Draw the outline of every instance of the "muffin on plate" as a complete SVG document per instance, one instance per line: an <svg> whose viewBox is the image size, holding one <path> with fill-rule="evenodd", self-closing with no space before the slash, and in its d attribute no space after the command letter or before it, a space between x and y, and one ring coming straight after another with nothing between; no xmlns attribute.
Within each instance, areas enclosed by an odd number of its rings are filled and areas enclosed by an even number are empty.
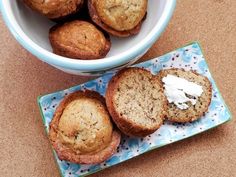
<svg viewBox="0 0 236 177"><path fill-rule="evenodd" d="M212 94L212 87L211 83L208 78L197 73L193 71L186 71L182 69L166 69L168 70L163 70L156 76L156 80L157 80L163 84L163 89L168 101L168 107L166 116L168 120L181 123L190 122L194 121L202 117L207 110L211 102Z"/></svg>
<svg viewBox="0 0 236 177"><path fill-rule="evenodd" d="M138 68L126 68L117 73L111 80L108 85L106 93L106 99L107 107L110 113L113 120L119 129L124 133L131 136L143 137L148 135L156 131L163 123L165 112L167 106L167 102L161 85L158 81L153 82L153 75L148 71L144 69Z"/></svg>
<svg viewBox="0 0 236 177"><path fill-rule="evenodd" d="M54 53L63 56L71 58L80 59L99 59L105 57L111 48L111 44L109 36L101 31L92 24L85 21L75 20L61 25L57 25L51 28L49 34L49 39Z"/></svg>
<svg viewBox="0 0 236 177"><path fill-rule="evenodd" d="M84 0L69 0L71 1L65 0L45 0L47 1L41 0L23 0L25 3L27 5L32 9L46 16L50 19L58 19L63 18L69 15L76 13L82 6L84 2Z"/></svg>
<svg viewBox="0 0 236 177"><path fill-rule="evenodd" d="M105 101L103 97L96 92L86 90L88 91L78 91L67 96L60 104L57 108L53 118L50 124L49 137L53 147L57 153L59 159L69 161L74 163L83 164L95 164L100 163L106 160L114 154L120 142L120 133L114 129L108 112L106 108Z"/></svg>
<svg viewBox="0 0 236 177"><path fill-rule="evenodd" d="M143 22L146 16L148 0L134 0L130 1L122 0L88 0L88 6L90 15L93 21L99 26L109 33L115 36L122 37L126 37L137 34L140 30Z"/></svg>

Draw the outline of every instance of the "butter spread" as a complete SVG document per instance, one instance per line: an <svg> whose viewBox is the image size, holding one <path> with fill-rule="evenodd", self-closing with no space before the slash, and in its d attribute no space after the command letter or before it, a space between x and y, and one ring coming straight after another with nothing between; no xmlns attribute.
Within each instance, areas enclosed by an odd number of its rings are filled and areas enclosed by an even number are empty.
<svg viewBox="0 0 236 177"><path fill-rule="evenodd" d="M190 108L189 107L187 103L186 105L187 102L191 102L192 105L195 105L197 102L198 97L200 97L203 92L203 87L193 82L191 82L185 79L172 75L168 74L167 76L162 79L162 81L164 84L164 92L166 96L169 103L174 103L178 108L182 110Z"/></svg>

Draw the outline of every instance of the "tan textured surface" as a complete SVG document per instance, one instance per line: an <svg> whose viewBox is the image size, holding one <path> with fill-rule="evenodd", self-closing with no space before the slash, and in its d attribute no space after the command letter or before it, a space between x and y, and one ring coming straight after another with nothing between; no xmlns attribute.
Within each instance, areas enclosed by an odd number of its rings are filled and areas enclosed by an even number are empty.
<svg viewBox="0 0 236 177"><path fill-rule="evenodd" d="M72 13L76 13L81 6L83 5L84 1L82 0L71 0L69 4L68 1L69 0L59 0L61 1L56 0L38 1L39 0L34 1L30 0L24 0L27 5L36 11L48 17L48 18L55 19L62 18Z"/></svg>
<svg viewBox="0 0 236 177"><path fill-rule="evenodd" d="M78 91L71 94L63 100L57 108L53 118L50 124L49 134L49 138L51 141L53 147L57 153L59 159L63 160L67 160L75 163L88 164L94 164L102 162L111 156L115 153L117 148L120 143L120 134L113 129L110 118L109 114L105 106L105 99L99 94L97 92L89 91L81 92L83 91Z"/></svg>
<svg viewBox="0 0 236 177"><path fill-rule="evenodd" d="M230 107L234 117L233 121L210 131L187 140L170 145L151 152L117 166L98 173L94 177L106 176L107 177L129 177L133 176L140 177L172 177L176 176L181 177L212 177L233 177L236 173L236 130L235 121L236 111L235 107L236 103L236 37L236 21L236 0L178 0L176 11L167 29L158 41L149 52L145 55L144 59L152 58L179 47L191 41L196 40L200 41L211 70L226 102ZM2 19L0 19L0 100L0 166L1 176L8 177L56 177L60 175L54 162L49 143L45 134L36 102L36 98L38 95L64 88L84 82L87 78L65 74L41 62L23 49L13 38L8 31L3 23Z"/></svg>
<svg viewBox="0 0 236 177"><path fill-rule="evenodd" d="M143 22L142 20L136 27L131 30L121 31L117 31L113 29L104 23L102 22L97 13L97 11L95 7L95 2L96 4L97 0L88 0L88 4L89 14L93 22L103 29L107 32L113 35L113 36L122 37L126 37L137 34L140 30ZM145 19L146 18L142 19L145 20Z"/></svg>
<svg viewBox="0 0 236 177"><path fill-rule="evenodd" d="M85 59L104 58L110 50L111 46L110 38L92 24L81 20L73 20L75 21L65 23L64 25L57 25L51 28L49 34L49 38L51 45L53 49L53 52L59 55L71 58L80 59Z"/></svg>
<svg viewBox="0 0 236 177"><path fill-rule="evenodd" d="M165 109L167 106L167 101L163 92L160 82L152 80L153 76L150 72L144 69L140 68L129 68L127 69L121 70L118 74L113 77L109 83L106 92L106 102L109 112L117 126L123 133L127 135L140 137L144 137L154 132L163 124L163 120L165 115Z"/></svg>
<svg viewBox="0 0 236 177"><path fill-rule="evenodd" d="M145 15L147 11L147 0L134 0L130 1L124 0L101 0L99 1L95 1L95 7L100 18L104 23L115 30L120 31L132 30L134 28L141 22Z"/></svg>

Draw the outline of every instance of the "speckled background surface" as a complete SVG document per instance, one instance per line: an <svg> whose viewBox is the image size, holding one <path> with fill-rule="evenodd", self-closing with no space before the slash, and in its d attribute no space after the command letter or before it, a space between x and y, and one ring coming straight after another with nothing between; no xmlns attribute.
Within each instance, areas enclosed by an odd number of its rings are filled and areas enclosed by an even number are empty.
<svg viewBox="0 0 236 177"><path fill-rule="evenodd" d="M236 112L235 108L236 100L236 27L236 0L178 0L176 11L167 29L153 47L143 58L144 60L158 56L182 46L192 41L200 41L211 71L224 98L230 109L233 114L233 120L226 124L210 131L187 140L170 145L148 153L119 165L103 171L91 176L124 177L128 177L132 176L141 177L151 176L166 177L176 176L180 177L217 176L231 177L236 175L236 137L235 118ZM49 143L45 134L39 111L36 102L36 96L62 89L85 82L91 78L82 77L69 75L57 70L38 60L22 48L12 37L0 18L0 100L0 164L1 176L8 177L56 177L60 175L54 162Z"/></svg>

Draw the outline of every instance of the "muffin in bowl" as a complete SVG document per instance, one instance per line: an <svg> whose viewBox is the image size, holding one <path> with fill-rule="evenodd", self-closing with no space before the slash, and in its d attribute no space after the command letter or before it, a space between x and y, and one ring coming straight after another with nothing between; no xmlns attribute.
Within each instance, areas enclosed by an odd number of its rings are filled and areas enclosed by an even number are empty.
<svg viewBox="0 0 236 177"><path fill-rule="evenodd" d="M132 1L120 0L117 1L113 0L102 0L98 1L96 0L89 0L88 2L89 12L92 20L99 26L109 33L115 36L122 37L126 37L137 34L140 30L143 22L146 16L148 0L136 0Z"/></svg>
<svg viewBox="0 0 236 177"><path fill-rule="evenodd" d="M65 72L77 75L100 75L105 73L112 69L119 69L130 65L136 61L147 52L159 37L166 27L175 9L176 0L148 0L147 16L142 25L142 27L138 34L128 38L123 38L111 37L111 41L112 45L111 49L106 57L98 60L87 60L75 59L64 57L54 54L48 38L48 32L51 27L55 25L52 21L39 14L34 12L25 6L22 2L22 0L8 1L2 0L0 4L1 13L9 29L13 34L18 42L31 53L44 62Z"/></svg>
<svg viewBox="0 0 236 177"><path fill-rule="evenodd" d="M57 25L51 28L49 34L49 39L53 49L53 52L59 55L71 58L80 59L99 59L105 57L109 51L111 47L110 37L106 34L101 31L92 24L88 22L79 20L73 20L75 21L68 22L62 25Z"/></svg>
<svg viewBox="0 0 236 177"><path fill-rule="evenodd" d="M46 16L51 19L58 19L63 18L69 15L74 14L81 8L84 2L84 0L69 0L71 1L65 0L49 0L45 1L41 0L24 0L25 4L29 6L32 9Z"/></svg>

